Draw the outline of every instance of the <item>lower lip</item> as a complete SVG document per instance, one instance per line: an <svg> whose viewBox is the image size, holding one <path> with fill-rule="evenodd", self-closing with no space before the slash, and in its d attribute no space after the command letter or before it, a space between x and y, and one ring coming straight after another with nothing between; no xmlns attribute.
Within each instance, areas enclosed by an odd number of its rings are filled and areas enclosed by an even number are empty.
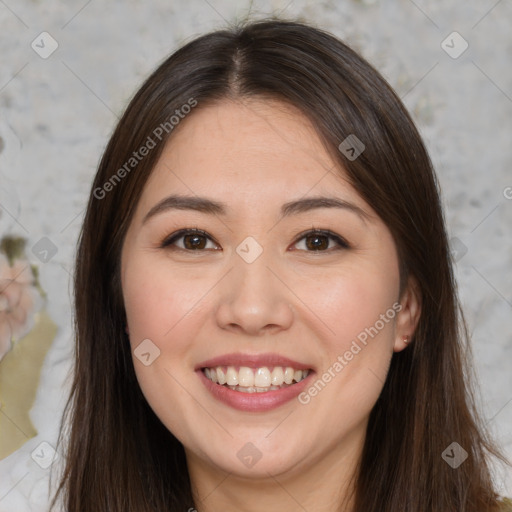
<svg viewBox="0 0 512 512"><path fill-rule="evenodd" d="M227 405L238 410L249 412L265 412L276 408L290 401L299 395L308 384L309 379L314 375L311 371L306 378L297 383L280 389L263 392L246 393L232 390L224 385L219 385L213 382L205 376L202 370L196 370L200 378L206 387L215 398Z"/></svg>

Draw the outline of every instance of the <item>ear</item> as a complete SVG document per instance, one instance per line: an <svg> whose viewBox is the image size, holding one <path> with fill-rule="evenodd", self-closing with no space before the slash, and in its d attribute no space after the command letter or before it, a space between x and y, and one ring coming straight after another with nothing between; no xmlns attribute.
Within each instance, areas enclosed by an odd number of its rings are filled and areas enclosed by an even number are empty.
<svg viewBox="0 0 512 512"><path fill-rule="evenodd" d="M395 326L395 335L394 352L399 352L407 347L413 338L421 313L421 292L416 280L413 276L409 276L407 284L400 298L401 309L398 313ZM403 339L409 339L408 343Z"/></svg>

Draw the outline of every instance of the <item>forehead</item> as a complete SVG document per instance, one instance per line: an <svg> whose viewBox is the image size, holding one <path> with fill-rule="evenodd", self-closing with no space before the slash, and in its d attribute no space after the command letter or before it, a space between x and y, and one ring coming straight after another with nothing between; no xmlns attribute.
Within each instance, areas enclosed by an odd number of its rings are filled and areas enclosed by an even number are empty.
<svg viewBox="0 0 512 512"><path fill-rule="evenodd" d="M256 208L264 202L279 207L287 200L308 195L336 194L365 206L364 202L348 182L339 163L329 154L308 118L297 109L285 103L274 100L251 99L240 101L222 101L203 107L199 106L186 118L182 121L167 143L156 165L141 197L142 207L150 205L171 192L192 195L205 195L222 198L224 202L248 208Z"/></svg>

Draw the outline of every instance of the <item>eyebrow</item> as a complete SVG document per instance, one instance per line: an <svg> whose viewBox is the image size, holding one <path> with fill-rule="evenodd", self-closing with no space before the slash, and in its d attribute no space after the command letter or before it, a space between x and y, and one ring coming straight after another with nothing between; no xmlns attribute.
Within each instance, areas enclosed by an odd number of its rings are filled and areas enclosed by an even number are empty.
<svg viewBox="0 0 512 512"><path fill-rule="evenodd" d="M206 197L179 195L170 195L159 202L148 211L143 220L143 224L153 217L164 212L171 210L190 210L212 215L219 215L223 216L227 215L228 207L223 203ZM356 205L336 197L317 196L313 197L304 198L288 202L282 205L280 219L293 215L304 213L315 209L326 208L335 208L347 210L357 215L364 221L369 220L370 216L363 209Z"/></svg>

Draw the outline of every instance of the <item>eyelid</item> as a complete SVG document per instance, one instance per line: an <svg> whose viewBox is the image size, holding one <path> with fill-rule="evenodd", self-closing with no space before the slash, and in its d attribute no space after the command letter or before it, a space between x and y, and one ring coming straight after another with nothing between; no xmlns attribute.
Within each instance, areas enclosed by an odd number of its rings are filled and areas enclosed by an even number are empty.
<svg viewBox="0 0 512 512"><path fill-rule="evenodd" d="M292 245L294 245L304 238L309 235L323 235L335 240L339 247L337 248L349 249L351 247L347 240L340 235L328 229L325 229L313 227L309 229L298 234L295 241ZM312 253L319 252L317 253L326 252L332 252L329 250L324 251L306 251Z"/></svg>
<svg viewBox="0 0 512 512"><path fill-rule="evenodd" d="M337 247L347 249L351 247L349 243L341 236L331 230L313 227L298 234L292 245L295 245L304 238L309 235L323 235L335 240L339 247ZM183 228L173 233L165 238L160 245L161 248L165 248L170 246L177 240L186 235L193 234L198 234L207 238L219 246L218 242L210 235L205 231L198 228ZM182 247L175 247L175 249L187 252L204 252L206 249L196 251L180 248ZM332 250L316 251L304 251L314 253L331 252Z"/></svg>
<svg viewBox="0 0 512 512"><path fill-rule="evenodd" d="M174 232L170 235L164 238L160 245L161 248L166 248L170 246L177 240L186 235L193 234L198 234L203 236L207 238L213 242L218 246L219 245L214 238L205 231L198 228L184 228ZM196 252L191 250L183 249L179 247L175 247L175 249L184 251L189 252ZM202 251L197 251L198 252Z"/></svg>

